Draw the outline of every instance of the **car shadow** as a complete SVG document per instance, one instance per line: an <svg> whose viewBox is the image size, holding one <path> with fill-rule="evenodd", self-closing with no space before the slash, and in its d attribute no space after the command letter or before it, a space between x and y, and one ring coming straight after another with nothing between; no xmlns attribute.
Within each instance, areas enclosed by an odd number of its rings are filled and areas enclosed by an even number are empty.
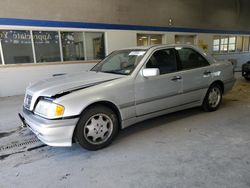
<svg viewBox="0 0 250 188"><path fill-rule="evenodd" d="M144 131L148 131L148 130L163 126L167 129L171 129L173 125L174 126L176 125L171 122L176 122L180 120L183 120L187 118L194 117L197 115L206 114L210 115L210 113L216 113L216 111L214 112L206 112L201 108L203 107L196 107L188 109L179 111L167 114L143 121L130 126L122 130L121 130L113 144L119 144L124 139L128 139L129 136L140 133ZM225 108L231 107L235 104L232 103L239 101L238 100L230 99L223 99L220 106L218 110L221 110Z"/></svg>
<svg viewBox="0 0 250 188"><path fill-rule="evenodd" d="M124 139L126 139L133 134L142 133L140 132L151 130L149 129L154 129L158 127L164 126L166 128L172 128L170 127L175 125L170 122L176 122L174 121L182 120L191 116L194 116L202 113L206 113L200 108L202 107L194 107L196 108L191 108L189 109L176 112L156 117L151 119L145 120L141 122L134 124L120 131L119 135L118 136L114 142L114 144L118 144Z"/></svg>
<svg viewBox="0 0 250 188"><path fill-rule="evenodd" d="M90 157L95 156L103 154L112 151L116 148L125 140L129 139L129 137L135 134L138 134L148 130L163 126L167 128L172 128L170 127L175 125L169 123L176 121L177 121L181 119L182 120L191 116L193 116L197 115L201 113L206 113L199 107L195 107L197 108L193 108L176 112L165 115L160 116L137 123L126 128L120 131L118 135L111 145L107 147L100 150L94 151L89 151L85 149L82 148L78 143L74 143L71 147L60 147L62 148L46 147L48 148L47 152L48 152L53 156L57 155L61 158L66 158L76 156L82 156L87 159L92 158Z"/></svg>

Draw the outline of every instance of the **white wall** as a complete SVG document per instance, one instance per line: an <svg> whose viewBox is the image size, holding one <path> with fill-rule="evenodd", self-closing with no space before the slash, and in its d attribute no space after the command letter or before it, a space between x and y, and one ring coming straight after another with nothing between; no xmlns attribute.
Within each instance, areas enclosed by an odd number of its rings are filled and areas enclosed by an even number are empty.
<svg viewBox="0 0 250 188"><path fill-rule="evenodd" d="M124 48L136 46L137 44L136 33L138 32L134 31L130 31L114 30L111 30L107 31L107 44L108 53L109 53L115 50Z"/></svg>
<svg viewBox="0 0 250 188"><path fill-rule="evenodd" d="M213 39L213 34L204 34L200 33L202 34L197 34L197 44L195 45L202 45L200 44L207 45L208 49L207 50L208 53L212 53Z"/></svg>

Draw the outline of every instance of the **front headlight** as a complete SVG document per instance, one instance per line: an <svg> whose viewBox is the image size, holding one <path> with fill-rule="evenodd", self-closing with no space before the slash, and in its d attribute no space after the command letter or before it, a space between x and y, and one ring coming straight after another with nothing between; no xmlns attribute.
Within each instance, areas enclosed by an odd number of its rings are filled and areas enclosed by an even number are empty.
<svg viewBox="0 0 250 188"><path fill-rule="evenodd" d="M43 100L40 100L36 106L34 113L37 114L41 116L49 119L58 118L62 117L64 112L64 107L62 105L56 104L51 101L42 99Z"/></svg>

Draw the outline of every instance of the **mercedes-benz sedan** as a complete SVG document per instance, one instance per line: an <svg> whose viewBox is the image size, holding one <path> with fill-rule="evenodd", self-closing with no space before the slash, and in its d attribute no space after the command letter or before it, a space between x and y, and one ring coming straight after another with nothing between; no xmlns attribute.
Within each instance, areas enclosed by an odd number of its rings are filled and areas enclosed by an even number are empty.
<svg viewBox="0 0 250 188"><path fill-rule="evenodd" d="M23 109L20 116L24 124L28 126L37 136L41 141L48 145L55 146L71 146L73 141L77 142L83 147L90 150L96 150L104 147L110 144L120 130L138 122L151 118L176 111L198 106L202 106L205 111L216 111L220 105L222 99L222 95L228 91L233 87L235 81L233 73L233 65L229 62L217 62L210 56L193 46L185 45L157 45L159 46L139 47L119 50L112 53L90 70L56 77L38 82L28 87L26 91Z"/></svg>

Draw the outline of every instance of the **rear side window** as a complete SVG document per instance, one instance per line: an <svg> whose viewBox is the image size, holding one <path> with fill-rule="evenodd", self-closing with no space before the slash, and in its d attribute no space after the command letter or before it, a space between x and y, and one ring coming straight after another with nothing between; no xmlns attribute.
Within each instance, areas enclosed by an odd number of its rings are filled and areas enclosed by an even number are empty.
<svg viewBox="0 0 250 188"><path fill-rule="evenodd" d="M182 68L182 69L186 70L187 69L192 69L207 66L209 65L209 62L200 54L194 50L190 48L176 48L177 51L179 56Z"/></svg>
<svg viewBox="0 0 250 188"><path fill-rule="evenodd" d="M165 49L163 50L159 50L153 53L153 54L150 58L146 65L146 68L158 68L160 72L161 75L177 71L177 65L176 61L175 50L173 49Z"/></svg>

